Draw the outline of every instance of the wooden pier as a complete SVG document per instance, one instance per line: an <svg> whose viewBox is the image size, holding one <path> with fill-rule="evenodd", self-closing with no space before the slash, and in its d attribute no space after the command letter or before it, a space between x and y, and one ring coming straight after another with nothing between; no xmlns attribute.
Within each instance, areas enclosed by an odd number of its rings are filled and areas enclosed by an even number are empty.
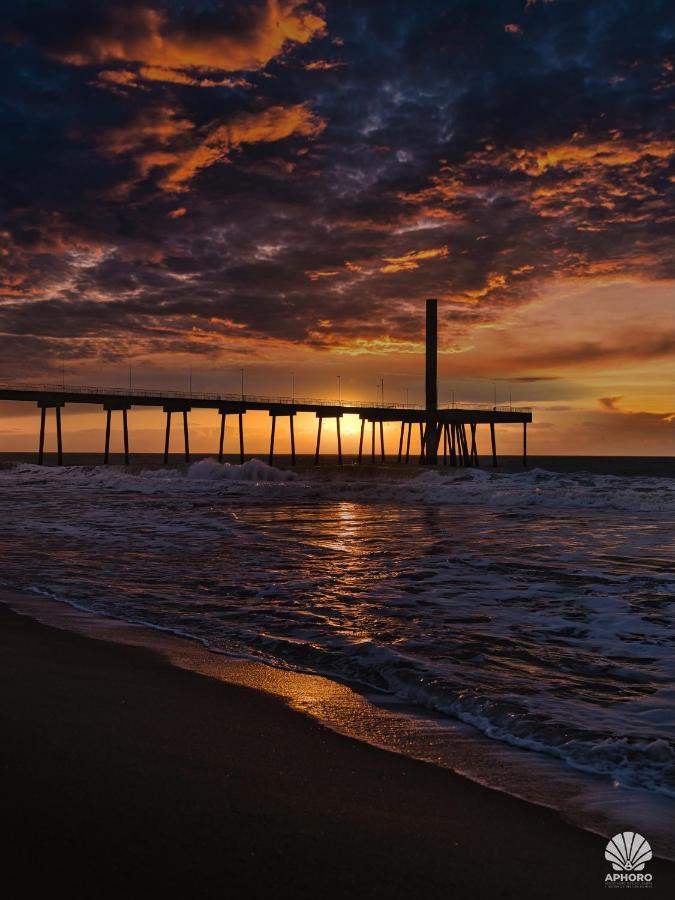
<svg viewBox="0 0 675 900"><path fill-rule="evenodd" d="M38 463L44 462L45 426L47 411L53 409L56 420L57 462L63 465L63 450L61 410L68 404L87 404L101 407L106 414L103 462L109 463L112 412L122 412L125 464L130 462L128 412L135 407L161 407L166 417L164 463L168 462L172 414L181 413L185 461L190 462L189 415L192 409L210 409L220 416L219 440L216 455L222 463L227 418L235 419L238 432L240 462L245 460L245 416L248 411L266 410L271 418L269 462L274 463L277 418L289 417L291 464L296 465L294 418L300 413L313 413L317 421L315 465L321 461L321 439L325 420L335 421L339 465L343 462L340 422L343 415L354 414L361 418L358 462L410 464L411 460L411 438L414 428L419 430L421 451L416 461L425 465L438 465L439 459L443 465L478 466L477 428L484 425L489 428L492 465L497 466L496 425L501 424L522 424L523 445L523 464L527 465L527 426L532 420L531 409L506 406L485 407L437 404L437 347L436 300L427 300L426 402L423 407L409 404L383 403L370 404L357 401L336 402L317 399L205 393L164 392L61 385L0 384L0 400L36 403L40 411ZM386 455L383 424L388 422L400 423L397 453ZM370 425L369 446L365 447L366 425Z"/></svg>

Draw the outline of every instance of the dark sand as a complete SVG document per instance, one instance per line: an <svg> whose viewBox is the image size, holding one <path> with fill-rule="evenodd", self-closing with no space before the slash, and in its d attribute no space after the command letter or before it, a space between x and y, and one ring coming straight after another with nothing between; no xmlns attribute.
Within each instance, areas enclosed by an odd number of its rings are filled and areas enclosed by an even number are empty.
<svg viewBox="0 0 675 900"><path fill-rule="evenodd" d="M151 651L104 642L44 626L0 606L2 740L0 766L6 835L2 844L4 886L16 881L22 896L60 890L75 898L238 897L299 898L398 898L605 897L604 840L564 824L556 814L479 786L448 771L382 751L334 733L262 693L178 669ZM650 897L673 896L675 865L655 860L647 866L654 879Z"/></svg>

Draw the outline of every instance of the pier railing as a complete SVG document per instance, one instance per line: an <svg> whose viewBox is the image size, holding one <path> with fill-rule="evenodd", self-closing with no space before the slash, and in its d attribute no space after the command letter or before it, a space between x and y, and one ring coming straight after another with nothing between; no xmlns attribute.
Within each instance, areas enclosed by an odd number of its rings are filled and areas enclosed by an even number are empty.
<svg viewBox="0 0 675 900"><path fill-rule="evenodd" d="M71 394L94 395L147 398L152 397L171 399L234 402L280 405L320 406L333 408L356 409L370 408L419 410L424 408L421 404L374 401L332 399L291 396L272 396L244 393L203 392L129 388L121 388L53 383L36 384L32 383L0 382L0 389L9 390ZM454 402L439 404L438 409L465 409L521 413L532 412L532 407L478 403Z"/></svg>

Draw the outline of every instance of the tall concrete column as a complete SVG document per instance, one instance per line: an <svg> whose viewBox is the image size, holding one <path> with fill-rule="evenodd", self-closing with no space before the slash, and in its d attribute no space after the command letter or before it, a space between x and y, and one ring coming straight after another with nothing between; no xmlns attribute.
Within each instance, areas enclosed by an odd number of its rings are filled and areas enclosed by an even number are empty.
<svg viewBox="0 0 675 900"><path fill-rule="evenodd" d="M436 299L426 299L426 376L425 405L427 413L425 451L425 462L432 465L437 465L438 432L436 420L437 400L437 344L438 340L437 313L437 307L438 303Z"/></svg>

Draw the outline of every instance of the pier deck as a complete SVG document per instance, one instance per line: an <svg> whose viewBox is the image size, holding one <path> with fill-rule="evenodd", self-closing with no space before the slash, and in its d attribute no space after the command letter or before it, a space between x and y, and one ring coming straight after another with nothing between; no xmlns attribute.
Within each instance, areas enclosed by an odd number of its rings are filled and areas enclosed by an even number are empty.
<svg viewBox="0 0 675 900"><path fill-rule="evenodd" d="M212 409L221 416L219 456L222 460L225 419L228 415L238 416L241 460L245 457L243 418L248 411L267 411L271 419L270 461L274 459L274 440L277 417L289 417L291 424L298 413L312 413L318 418L315 462L319 462L322 419L335 419L340 446L340 419L345 415L358 415L361 420L359 462L363 457L364 427L370 422L372 431L371 456L375 462L374 438L376 422L380 432L379 461L386 461L382 428L384 422L398 422L401 426L397 462L410 462L410 435L413 425L418 425L423 449L418 461L429 464L443 439L444 459L450 458L451 464L477 464L475 445L476 425L490 425L493 460L496 464L495 424L522 423L524 438L527 424L533 420L530 408L506 406L493 407L457 404L444 406L431 410L414 404L374 403L347 400L339 402L324 399L195 392L161 391L84 386L0 383L0 400L36 403L41 412L38 462L43 462L46 410L54 408L56 417L58 462L62 464L61 411L67 404L86 404L100 406L107 413L104 462L109 460L111 417L113 411L122 411L125 443L125 461L129 462L129 444L127 412L134 407L160 407L166 415L165 457L167 461L172 412L182 414L186 460L189 456L188 413L193 409ZM428 435L434 433L436 448L428 447ZM291 427L292 460L295 461L294 433ZM405 458L403 447L406 427L408 431ZM471 433L471 446L466 435L467 425Z"/></svg>

